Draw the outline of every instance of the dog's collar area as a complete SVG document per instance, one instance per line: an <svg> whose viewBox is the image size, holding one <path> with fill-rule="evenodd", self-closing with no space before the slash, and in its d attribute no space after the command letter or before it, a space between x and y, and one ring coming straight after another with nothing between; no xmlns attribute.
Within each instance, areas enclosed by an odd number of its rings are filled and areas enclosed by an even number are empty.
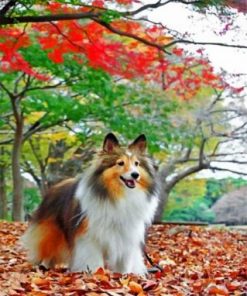
<svg viewBox="0 0 247 296"><path fill-rule="evenodd" d="M135 185L135 180L133 179L125 179L124 177L120 176L120 178L124 183L127 187L132 189L135 188L136 184Z"/></svg>

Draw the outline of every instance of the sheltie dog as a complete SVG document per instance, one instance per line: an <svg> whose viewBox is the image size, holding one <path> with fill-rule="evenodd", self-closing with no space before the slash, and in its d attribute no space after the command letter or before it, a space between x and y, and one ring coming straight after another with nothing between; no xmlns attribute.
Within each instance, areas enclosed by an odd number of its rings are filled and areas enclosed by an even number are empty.
<svg viewBox="0 0 247 296"><path fill-rule="evenodd" d="M33 264L39 264L47 268L51 268L58 264L67 264L71 271L95 271L100 267L106 267L115 272L145 274L146 270L143 255L143 250L146 226L152 221L158 202L158 188L156 172L152 160L146 154L146 137L142 134L126 148L121 147L115 135L110 132L105 138L102 150L98 152L91 166L78 178L65 180L49 189L42 202L32 217L30 225L23 237L23 241L28 253L30 260Z"/></svg>

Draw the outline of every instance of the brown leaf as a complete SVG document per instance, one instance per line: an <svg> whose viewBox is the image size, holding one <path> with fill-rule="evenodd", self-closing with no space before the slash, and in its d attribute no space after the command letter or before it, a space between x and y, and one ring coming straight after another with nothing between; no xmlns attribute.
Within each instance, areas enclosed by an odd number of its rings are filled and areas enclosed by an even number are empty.
<svg viewBox="0 0 247 296"><path fill-rule="evenodd" d="M231 292L237 290L240 286L241 288L241 283L240 283L236 281L232 282L227 282L226 285L227 289Z"/></svg>
<svg viewBox="0 0 247 296"><path fill-rule="evenodd" d="M158 283L155 281L148 280L150 281L146 281L143 286L143 290L146 291L152 290L153 289L157 287Z"/></svg>

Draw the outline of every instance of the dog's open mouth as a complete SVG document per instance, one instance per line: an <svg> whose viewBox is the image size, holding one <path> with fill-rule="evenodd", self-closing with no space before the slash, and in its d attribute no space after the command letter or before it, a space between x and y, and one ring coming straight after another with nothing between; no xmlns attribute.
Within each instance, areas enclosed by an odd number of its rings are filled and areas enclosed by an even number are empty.
<svg viewBox="0 0 247 296"><path fill-rule="evenodd" d="M136 184L135 185L135 180L133 179L125 179L124 177L120 176L120 178L128 188L135 188Z"/></svg>

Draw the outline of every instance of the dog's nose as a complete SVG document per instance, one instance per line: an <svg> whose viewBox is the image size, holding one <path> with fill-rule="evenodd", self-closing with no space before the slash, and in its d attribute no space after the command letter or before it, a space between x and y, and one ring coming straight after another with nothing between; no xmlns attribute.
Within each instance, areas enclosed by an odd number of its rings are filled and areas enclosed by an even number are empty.
<svg viewBox="0 0 247 296"><path fill-rule="evenodd" d="M136 172L132 172L131 175L133 179L138 179L139 175L140 174Z"/></svg>

